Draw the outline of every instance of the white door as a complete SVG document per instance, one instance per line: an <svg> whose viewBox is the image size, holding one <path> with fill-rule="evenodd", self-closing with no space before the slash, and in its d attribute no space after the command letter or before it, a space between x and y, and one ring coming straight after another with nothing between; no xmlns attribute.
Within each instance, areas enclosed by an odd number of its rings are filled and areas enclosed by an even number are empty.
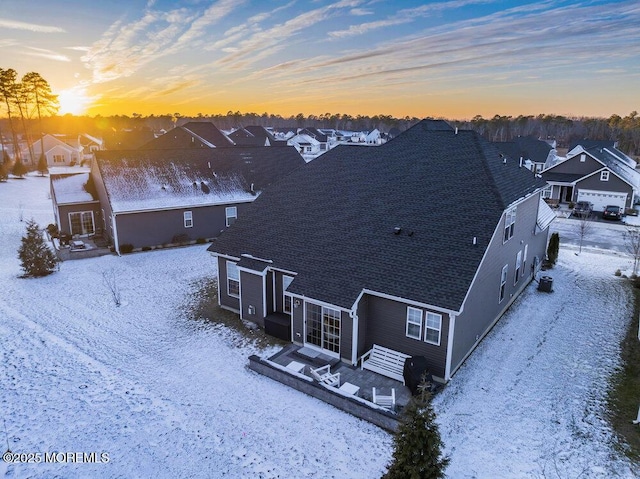
<svg viewBox="0 0 640 479"><path fill-rule="evenodd" d="M603 211L607 205L613 205L618 206L624 209L626 204L627 197L626 193L602 191L590 190L581 190L578 191L577 197L577 201L588 201L592 203L594 211Z"/></svg>

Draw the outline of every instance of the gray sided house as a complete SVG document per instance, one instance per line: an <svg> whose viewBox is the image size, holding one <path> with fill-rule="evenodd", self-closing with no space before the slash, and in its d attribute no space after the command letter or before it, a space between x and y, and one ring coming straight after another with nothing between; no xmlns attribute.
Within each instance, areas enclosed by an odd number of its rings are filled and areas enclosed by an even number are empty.
<svg viewBox="0 0 640 479"><path fill-rule="evenodd" d="M264 188L305 163L294 148L246 147L225 148L213 148L112 151L98 151L92 164L91 175L100 204L103 235L113 243L116 251L120 252L121 245L127 244L139 248L213 238L244 214L245 209L260 195Z"/></svg>
<svg viewBox="0 0 640 479"><path fill-rule="evenodd" d="M607 142L604 144L588 147L577 145L567 153L567 159L543 171L541 175L549 184L548 188L543 192L543 196L553 203L565 203L581 201L588 201L594 204L594 210L602 212L607 205L615 205L624 208L631 208L640 189L640 173L636 169L636 162Z"/></svg>
<svg viewBox="0 0 640 479"><path fill-rule="evenodd" d="M428 358L431 373L441 381L447 381L533 277L547 246L548 226L555 215L540 197L545 182L503 155L491 144L472 131L454 131L446 122L425 120L378 148L337 147L299 169L259 197L238 221L214 241L209 249L218 258L219 304L264 327L266 331L353 364L374 345Z"/></svg>
<svg viewBox="0 0 640 479"><path fill-rule="evenodd" d="M96 227L102 224L101 208L89 173L80 173L76 174L50 174L50 188L55 220L60 232L71 234L73 236L84 237L96 234Z"/></svg>

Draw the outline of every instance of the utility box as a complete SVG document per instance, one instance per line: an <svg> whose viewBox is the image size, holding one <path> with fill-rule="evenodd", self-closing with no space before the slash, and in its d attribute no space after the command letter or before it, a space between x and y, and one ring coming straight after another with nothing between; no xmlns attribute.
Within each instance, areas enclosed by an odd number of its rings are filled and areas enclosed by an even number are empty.
<svg viewBox="0 0 640 479"><path fill-rule="evenodd" d="M553 278L549 276L542 276L539 281L538 290L543 292L547 292L549 293L553 292Z"/></svg>

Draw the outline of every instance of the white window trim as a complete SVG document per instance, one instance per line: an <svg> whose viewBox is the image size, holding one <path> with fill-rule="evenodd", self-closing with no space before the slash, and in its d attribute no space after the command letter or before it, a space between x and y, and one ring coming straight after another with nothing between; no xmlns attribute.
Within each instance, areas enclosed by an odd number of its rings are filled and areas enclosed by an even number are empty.
<svg viewBox="0 0 640 479"><path fill-rule="evenodd" d="M231 297L239 298L239 293L235 294L230 292L230 281L235 281L238 285L238 293L240 290L240 273L237 268L237 264L231 261L227 260L226 263L226 268L227 290L227 295ZM233 269L234 266L237 273L237 279L230 277L230 264Z"/></svg>
<svg viewBox="0 0 640 479"><path fill-rule="evenodd" d="M499 303L501 303L504 299L506 295L506 287L508 272L508 264L505 264L502 269L501 272L501 276L499 292ZM504 292L503 290L504 287Z"/></svg>
<svg viewBox="0 0 640 479"><path fill-rule="evenodd" d="M425 325L424 341L429 344L432 344L438 346L440 345L441 338L442 322L442 315L435 313L430 312L426 312ZM427 339L427 333L429 330L438 332L438 337L437 342L431 341ZM430 326L428 322L430 316L437 317L438 323L439 323L437 328Z"/></svg>
<svg viewBox="0 0 640 479"><path fill-rule="evenodd" d="M420 340L422 336L423 310L409 306L407 307L406 324L405 331L406 337L413 339ZM420 328L417 336L409 335L409 325L416 325ZM410 313L415 312L419 313L419 322L414 321L410 321Z"/></svg>
<svg viewBox="0 0 640 479"><path fill-rule="evenodd" d="M514 274L514 285L518 283L519 280L521 275L522 259L522 252L521 250L517 252L516 260Z"/></svg>
<svg viewBox="0 0 640 479"><path fill-rule="evenodd" d="M610 177L609 171L605 170L603 171L601 171L600 180L601 181L609 181L609 175Z"/></svg>
<svg viewBox="0 0 640 479"><path fill-rule="evenodd" d="M232 218L237 221L237 207L233 206L231 207L226 207L225 210L225 221L226 227L229 227L231 223L228 221ZM234 214L229 214L232 212Z"/></svg>
<svg viewBox="0 0 640 479"><path fill-rule="evenodd" d="M546 186L542 191L542 198L551 198L552 196L552 186Z"/></svg>
<svg viewBox="0 0 640 479"><path fill-rule="evenodd" d="M514 235L515 224L516 218L516 208L518 207L514 207L506 211L505 216L505 224L503 238L503 243L505 243L511 239Z"/></svg>
<svg viewBox="0 0 640 479"><path fill-rule="evenodd" d="M528 251L528 244L526 244L524 248L524 251L522 261L522 275L524 278L526 271L526 266Z"/></svg>
<svg viewBox="0 0 640 479"><path fill-rule="evenodd" d="M292 276L284 275L282 277L283 293L282 297L283 305L282 303L283 312L289 314L293 314L293 299L291 295L286 293L286 290L293 280L294 279ZM291 302L291 308L288 312L285 307L287 296Z"/></svg>
<svg viewBox="0 0 640 479"><path fill-rule="evenodd" d="M183 214L184 226L185 228L189 228L193 227L194 222L193 221L193 216L192 211L184 211Z"/></svg>
<svg viewBox="0 0 640 479"><path fill-rule="evenodd" d="M586 153L585 155L584 153L580 155L580 162L585 162L586 160Z"/></svg>

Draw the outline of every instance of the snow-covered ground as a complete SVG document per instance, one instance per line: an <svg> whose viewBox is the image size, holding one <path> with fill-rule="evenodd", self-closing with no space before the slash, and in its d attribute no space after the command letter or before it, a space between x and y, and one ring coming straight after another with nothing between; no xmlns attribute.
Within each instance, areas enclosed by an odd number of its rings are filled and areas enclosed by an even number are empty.
<svg viewBox="0 0 640 479"><path fill-rule="evenodd" d="M42 227L53 221L47 178L30 177L0 184L0 404L4 423L0 430L1 453L8 447L13 453L108 452L109 463L99 464L0 464L0 473L8 477L262 477L379 478L391 456L392 438L385 431L246 369L249 354L268 354L224 327L187 318L186 311L201 283L215 273L206 245L64 262L58 272L41 279L19 279L21 272L16 254L26 224L19 219L34 218ZM451 462L447 472L451 478L635 477L629 462L613 449L612 433L602 418L607 379L618 363L618 345L630 318L632 304L620 278L613 276L615 269L630 270L630 260L624 256L562 250L558 267L551 271L555 293L539 293L532 285L505 316L433 403ZM122 291L123 306L115 307L101 274L113 271Z"/></svg>

